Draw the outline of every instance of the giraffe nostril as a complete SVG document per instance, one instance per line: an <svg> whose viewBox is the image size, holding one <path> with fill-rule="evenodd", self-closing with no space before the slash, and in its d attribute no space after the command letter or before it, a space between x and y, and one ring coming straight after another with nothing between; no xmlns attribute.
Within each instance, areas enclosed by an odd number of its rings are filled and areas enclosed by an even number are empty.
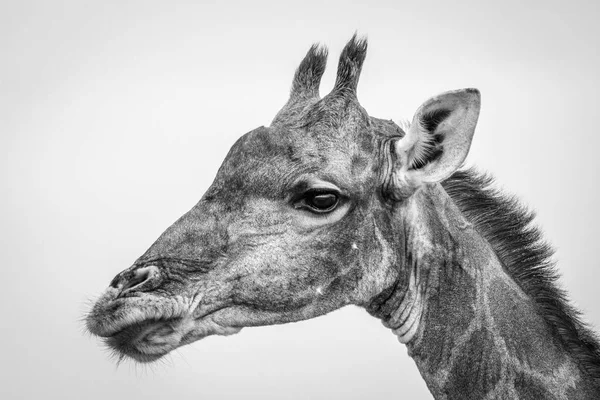
<svg viewBox="0 0 600 400"><path fill-rule="evenodd" d="M157 272L157 266L149 266L147 267L138 268L138 269L134 271L132 276L129 280L125 282L121 291L122 292L136 287L147 281L149 279Z"/></svg>

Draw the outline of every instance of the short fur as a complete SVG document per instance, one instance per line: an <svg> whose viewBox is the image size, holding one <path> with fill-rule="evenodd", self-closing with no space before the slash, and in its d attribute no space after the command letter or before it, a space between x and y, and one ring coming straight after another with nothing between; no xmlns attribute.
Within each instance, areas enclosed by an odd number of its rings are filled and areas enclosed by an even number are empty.
<svg viewBox="0 0 600 400"><path fill-rule="evenodd" d="M558 277L552 261L553 250L543 239L540 230L530 224L535 214L523 206L513 197L508 196L492 188L493 180L490 176L470 170L462 170L455 173L442 184L444 188L465 216L488 241L508 273L522 289L526 293L536 302L540 314L545 318L553 333L594 381L595 385L600 387L600 346L597 338L581 320L579 311L570 305L564 291L557 287L555 283Z"/></svg>

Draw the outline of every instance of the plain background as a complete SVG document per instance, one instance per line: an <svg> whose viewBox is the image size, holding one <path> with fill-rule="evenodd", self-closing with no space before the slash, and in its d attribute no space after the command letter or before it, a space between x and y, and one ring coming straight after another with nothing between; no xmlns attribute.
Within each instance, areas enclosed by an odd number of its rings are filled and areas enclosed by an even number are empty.
<svg viewBox="0 0 600 400"><path fill-rule="evenodd" d="M598 240L600 236L599 146L600 40L598 1L523 1L395 2L233 2L78 1L2 2L0 8L0 153L2 193L0 200L0 251L2 255L0 396L4 399L119 399L123 398L230 399L431 398L417 370L396 337L362 309L348 308L314 320L282 326L246 329L231 338L212 337L178 350L163 363L147 367L124 363L117 369L98 341L83 334L81 318L93 298L103 291L115 274L130 265L175 219L194 205L209 185L229 148L241 134L268 123L286 100L294 70L312 42L320 41L330 46L330 63L322 84L323 95L332 87L338 53L354 31L368 35L370 45L359 88L359 100L372 115L383 118L409 117L425 99L440 92L463 87L479 87L483 97L482 113L468 162L495 174L500 185L538 210L537 222L556 249L562 285L593 326L600 327Z"/></svg>

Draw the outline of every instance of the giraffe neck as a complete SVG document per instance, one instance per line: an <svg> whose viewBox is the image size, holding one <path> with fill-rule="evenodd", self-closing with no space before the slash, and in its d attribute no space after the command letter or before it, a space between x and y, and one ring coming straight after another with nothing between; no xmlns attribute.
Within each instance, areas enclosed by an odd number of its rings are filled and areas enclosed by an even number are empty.
<svg viewBox="0 0 600 400"><path fill-rule="evenodd" d="M436 399L495 399L528 398L543 399L600 398L573 359L550 331L549 326L537 311L535 303L507 274L490 246L464 218L440 186L432 187L414 195L413 203L405 206L402 217L405 241L403 245L405 277L398 280L394 286L383 293L369 311L383 320L384 325L392 329L401 342L405 343L429 389Z"/></svg>

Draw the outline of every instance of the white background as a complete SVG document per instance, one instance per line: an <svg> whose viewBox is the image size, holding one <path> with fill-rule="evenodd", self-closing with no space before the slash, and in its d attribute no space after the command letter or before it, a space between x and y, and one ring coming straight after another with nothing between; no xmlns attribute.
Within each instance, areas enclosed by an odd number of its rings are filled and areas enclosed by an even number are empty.
<svg viewBox="0 0 600 400"><path fill-rule="evenodd" d="M211 182L228 149L241 134L268 123L287 99L293 72L312 42L321 41L332 50L321 93L332 88L339 51L356 30L371 40L359 88L359 99L372 115L383 118L410 117L423 100L442 91L473 86L482 90L482 110L469 161L494 174L502 186L538 210L537 222L557 249L561 282L592 325L600 328L598 240L600 236L599 138L600 44L598 1L401 2L295 1L201 2L21 1L0 3L0 252L2 256L0 394L3 399L119 399L123 398L230 399L431 398L417 370L396 337L362 309L348 308L318 319L284 326L246 329L234 337L211 338L180 349L163 363L147 367L125 363L117 369L96 340L83 334L81 319L90 301L106 287L114 275L131 264L167 226L196 203Z"/></svg>

